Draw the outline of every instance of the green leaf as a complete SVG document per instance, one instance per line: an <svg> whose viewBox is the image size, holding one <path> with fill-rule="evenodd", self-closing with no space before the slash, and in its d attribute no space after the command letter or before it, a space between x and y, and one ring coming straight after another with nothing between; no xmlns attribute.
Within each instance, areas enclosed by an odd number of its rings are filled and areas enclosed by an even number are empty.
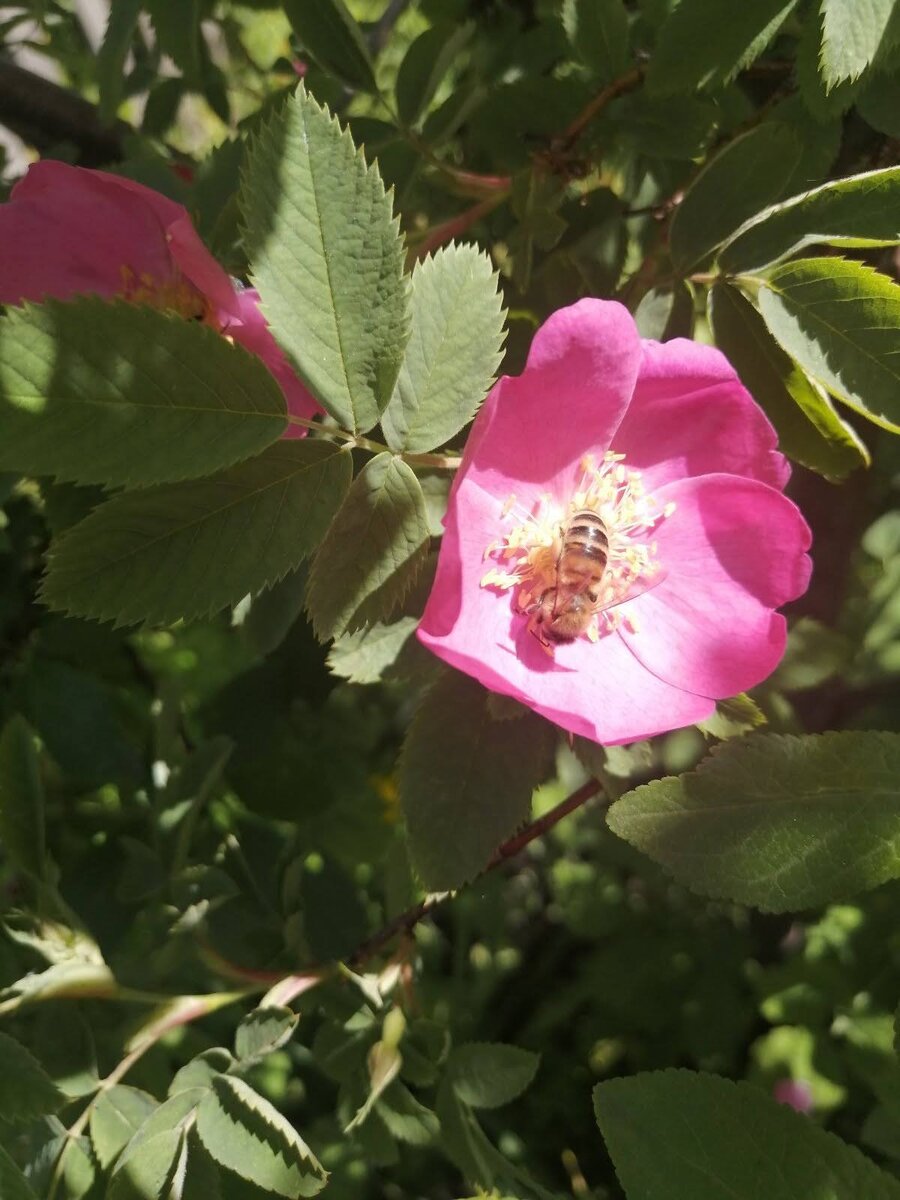
<svg viewBox="0 0 900 1200"><path fill-rule="evenodd" d="M770 207L741 226L719 256L719 266L729 274L754 272L811 244L859 246L877 246L895 244L900 238L900 167L889 167L828 183Z"/></svg>
<svg viewBox="0 0 900 1200"><path fill-rule="evenodd" d="M121 101L125 76L125 64L142 6L141 0L121 0L110 5L104 37L96 58L96 75L100 98L99 109L100 120L105 123L112 122Z"/></svg>
<svg viewBox="0 0 900 1200"><path fill-rule="evenodd" d="M394 1079L376 1101L375 1111L393 1136L408 1145L423 1146L432 1142L439 1132L440 1124L435 1113L417 1100L400 1080Z"/></svg>
<svg viewBox="0 0 900 1200"><path fill-rule="evenodd" d="M800 149L798 139L788 126L768 121L731 142L718 154L713 157L688 188L673 217L670 232L670 249L675 267L684 274L703 260L747 219L781 196L792 175Z"/></svg>
<svg viewBox="0 0 900 1200"><path fill-rule="evenodd" d="M694 299L689 285L682 281L674 286L652 288L643 296L634 314L634 319L641 337L661 341L667 341L674 337L689 337L693 334L694 316Z"/></svg>
<svg viewBox="0 0 900 1200"><path fill-rule="evenodd" d="M40 1064L25 1047L5 1033L0 1033L0 1118L11 1123L27 1122L33 1119L56 1111L64 1103L64 1097Z"/></svg>
<svg viewBox="0 0 900 1200"><path fill-rule="evenodd" d="M0 468L83 483L134 486L176 481L210 473L253 455L277 439L286 427L284 397L273 376L257 358L204 325L147 307L86 297L70 302L49 301L43 305L10 309L0 323Z"/></svg>
<svg viewBox="0 0 900 1200"><path fill-rule="evenodd" d="M266 1191L289 1198L313 1196L325 1185L327 1174L291 1124L266 1100L240 1079L221 1076L213 1081L212 1088L200 1104L197 1114L196 1131L203 1145L217 1163Z"/></svg>
<svg viewBox="0 0 900 1200"><path fill-rule="evenodd" d="M472 245L453 245L416 264L412 279L412 324L410 338L394 392L381 420L387 443L395 450L428 451L446 442L472 419L490 387L501 360L501 349L504 337L502 303L490 257Z"/></svg>
<svg viewBox="0 0 900 1200"><path fill-rule="evenodd" d="M610 808L607 818L610 829L667 869L679 882L701 894L752 905L765 911L788 912L834 901L900 876L900 733L844 732L801 737L760 734L718 745L694 772L653 782L626 794Z"/></svg>
<svg viewBox="0 0 900 1200"><path fill-rule="evenodd" d="M225 1047L211 1047L197 1055L178 1070L173 1077L169 1085L168 1094L170 1098L187 1093L196 1093L198 1089L208 1089L216 1076L228 1072L234 1067L235 1059Z"/></svg>
<svg viewBox="0 0 900 1200"><path fill-rule="evenodd" d="M265 311L275 336L319 401L344 427L362 433L377 422L393 391L408 335L408 284L403 274L403 243L376 165L368 166L346 130L301 87L260 133L249 149L242 196L250 258Z"/></svg>
<svg viewBox="0 0 900 1200"><path fill-rule="evenodd" d="M90 1138L99 1163L105 1170L111 1165L140 1126L158 1107L157 1101L145 1091L125 1085L116 1085L100 1094L90 1114Z"/></svg>
<svg viewBox="0 0 900 1200"><path fill-rule="evenodd" d="M622 134L630 141L637 152L666 160L684 160L695 157L702 153L713 134L720 114L712 102L695 96L678 96L663 98L639 92L623 99L620 117Z"/></svg>
<svg viewBox="0 0 900 1200"><path fill-rule="evenodd" d="M857 103L858 112L870 126L892 138L900 138L900 71L896 70L891 73L874 72L867 78L866 83L859 95Z"/></svg>
<svg viewBox="0 0 900 1200"><path fill-rule="evenodd" d="M1 1144L0 1147L0 1195L6 1200L38 1200L25 1177Z"/></svg>
<svg viewBox="0 0 900 1200"><path fill-rule="evenodd" d="M183 1147L183 1135L179 1129L168 1129L144 1140L127 1156L123 1155L112 1174L106 1200L168 1200L175 1177Z"/></svg>
<svg viewBox="0 0 900 1200"><path fill-rule="evenodd" d="M0 847L19 869L40 880L44 878L46 863L44 816L44 792L40 776L39 761L32 730L21 716L15 715L5 725L0 736Z"/></svg>
<svg viewBox="0 0 900 1200"><path fill-rule="evenodd" d="M847 5L843 0L821 0L822 28L821 65L826 84L829 88L845 79L855 79L882 53L900 40L900 8L896 0L868 0L864 3Z"/></svg>
<svg viewBox="0 0 900 1200"><path fill-rule="evenodd" d="M511 1102L530 1086L538 1069L540 1059L538 1055L515 1046L498 1043L467 1043L453 1048L448 1060L447 1075L459 1099L472 1108L496 1108Z"/></svg>
<svg viewBox="0 0 900 1200"><path fill-rule="evenodd" d="M409 127L413 127L429 106L439 86L472 35L472 23L457 25L441 22L424 31L410 45L398 69L395 90L398 114L402 123Z"/></svg>
<svg viewBox="0 0 900 1200"><path fill-rule="evenodd" d="M761 1200L797 1200L798 1196L827 1200L899 1200L900 1184L849 1144L815 1126L808 1118L773 1100L753 1085L682 1070L668 1070L606 1081L594 1089L595 1114L621 1183L630 1200Z"/></svg>
<svg viewBox="0 0 900 1200"><path fill-rule="evenodd" d="M659 32L657 47L648 69L647 86L652 93L659 95L693 91L698 87L714 88L730 81L738 72L751 64L764 51L799 0L757 0L753 3L736 5L730 0L682 0L668 16Z"/></svg>
<svg viewBox="0 0 900 1200"><path fill-rule="evenodd" d="M298 1014L287 1008L281 1007L257 1008L241 1021L235 1035L235 1056L243 1063L261 1059L287 1043L292 1037L298 1021Z"/></svg>
<svg viewBox="0 0 900 1200"><path fill-rule="evenodd" d="M513 719L494 720L489 705L490 694L471 678L455 671L442 677L424 699L410 727L402 753L399 771L399 788L407 826L411 859L427 890L442 891L457 888L480 873L504 838L511 835L529 817L532 792L543 780L550 767L555 739L551 726L526 710Z"/></svg>
<svg viewBox="0 0 900 1200"><path fill-rule="evenodd" d="M562 21L573 51L600 83L608 83L624 72L629 64L629 30L628 13L622 0L563 0Z"/></svg>
<svg viewBox="0 0 900 1200"><path fill-rule="evenodd" d="M334 642L328 656L327 663L332 673L353 683L367 684L379 681L386 670L393 665L419 623L418 617L402 617L392 624L376 623L364 629L340 636Z"/></svg>
<svg viewBox="0 0 900 1200"><path fill-rule="evenodd" d="M413 471L402 460L384 452L369 461L357 477L327 533L311 569L306 602L319 640L339 635L366 620L384 619L404 596L423 560L421 555L429 540L427 516L421 487Z"/></svg>
<svg viewBox="0 0 900 1200"><path fill-rule="evenodd" d="M304 48L326 70L352 86L374 93L377 89L372 62L364 39L358 25L342 0L285 0L284 10Z"/></svg>
<svg viewBox="0 0 900 1200"><path fill-rule="evenodd" d="M716 342L776 429L781 450L794 460L830 479L839 480L856 468L869 462L868 452L852 428L839 418L825 390L812 382L772 337L757 311L735 287L717 282L709 294L709 315Z"/></svg>
<svg viewBox="0 0 900 1200"><path fill-rule="evenodd" d="M784 350L815 380L835 396L874 423L895 432L900 431L900 287L885 276L859 262L826 258L797 260L775 270L760 288L758 301L764 321Z"/></svg>
<svg viewBox="0 0 900 1200"><path fill-rule="evenodd" d="M766 717L757 704L746 694L742 693L734 697L716 702L716 708L712 716L696 724L698 729L706 736L723 740L742 735L766 723Z"/></svg>
<svg viewBox="0 0 900 1200"><path fill-rule="evenodd" d="M347 491L351 469L350 455L323 441L297 440L279 443L253 459L207 479L116 496L55 542L41 596L49 606L78 615L125 624L143 621L161 623L207 615L267 586L291 571L315 548Z"/></svg>

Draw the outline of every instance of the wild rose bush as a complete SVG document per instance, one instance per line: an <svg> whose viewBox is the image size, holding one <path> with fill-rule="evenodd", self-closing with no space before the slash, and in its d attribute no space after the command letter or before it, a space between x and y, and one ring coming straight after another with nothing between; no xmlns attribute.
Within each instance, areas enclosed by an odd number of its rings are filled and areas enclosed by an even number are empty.
<svg viewBox="0 0 900 1200"><path fill-rule="evenodd" d="M7 30L54 55L87 100L34 78L28 119L7 105L24 144L0 207L0 639L0 841L6 939L0 944L0 1193L19 1200L397 1196L882 1197L900 1196L894 1044L900 757L896 697L900 539L893 504L900 418L895 248L899 242L894 5L849 16L836 0L737 11L723 2L512 4L296 0L281 7L114 5L95 58L81 11L11 12Z"/></svg>

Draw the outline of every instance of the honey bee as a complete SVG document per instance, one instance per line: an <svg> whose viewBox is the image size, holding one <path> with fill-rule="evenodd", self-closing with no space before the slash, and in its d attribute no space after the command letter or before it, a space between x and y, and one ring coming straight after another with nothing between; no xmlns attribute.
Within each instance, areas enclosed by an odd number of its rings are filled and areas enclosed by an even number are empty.
<svg viewBox="0 0 900 1200"><path fill-rule="evenodd" d="M594 616L599 610L602 599L601 590L609 555L610 536L605 521L591 508L582 508L573 514L560 531L553 583L542 592L530 607L529 629L551 654L554 645L573 642L577 637L589 633Z"/></svg>

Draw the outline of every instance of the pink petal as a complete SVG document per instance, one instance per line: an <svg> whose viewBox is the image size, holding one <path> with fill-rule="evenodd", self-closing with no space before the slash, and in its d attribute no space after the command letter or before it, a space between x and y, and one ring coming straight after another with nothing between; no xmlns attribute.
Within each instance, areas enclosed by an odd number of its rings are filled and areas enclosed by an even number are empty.
<svg viewBox="0 0 900 1200"><path fill-rule="evenodd" d="M712 701L661 681L630 654L617 633L594 644L584 640L559 648L551 659L526 627L526 617L513 611L513 597L479 586L486 569L482 551L500 530L500 502L470 479L460 483L449 511L435 582L418 631L419 639L443 660L473 676L490 689L514 697L568 731L608 744L630 742L703 719L712 712Z"/></svg>
<svg viewBox="0 0 900 1200"><path fill-rule="evenodd" d="M681 338L663 344L645 340L639 374L631 404L612 440L612 448L626 456L628 465L643 470L650 491L678 478L716 473L743 475L783 489L789 475L788 463L778 451L775 431L742 384L726 358L716 349Z"/></svg>
<svg viewBox="0 0 900 1200"><path fill-rule="evenodd" d="M637 633L622 632L635 657L662 680L710 697L723 698L748 689L767 677L781 659L785 643L785 620L772 610L803 593L812 568L806 552L810 544L810 531L795 505L774 489L756 481L725 475L711 475L672 482L655 493L661 505L674 500L677 509L653 531L666 577L656 587L622 606L622 613L637 621Z"/></svg>
<svg viewBox="0 0 900 1200"><path fill-rule="evenodd" d="M279 383L285 396L289 412L295 416L309 419L322 412L321 408L294 372L271 333L259 306L259 295L255 289L247 288L238 291L235 297L238 319L228 323L223 331L251 352L259 356ZM283 436L287 438L305 436L307 431L295 425L289 425Z"/></svg>
<svg viewBox="0 0 900 1200"><path fill-rule="evenodd" d="M63 299L88 291L106 297L122 292L126 268L137 278L145 274L168 283L174 276L173 260L162 224L152 206L135 202L128 189L108 183L114 177L52 161L34 163L13 190L8 204L0 205L0 303L14 304L50 296Z"/></svg>
<svg viewBox="0 0 900 1200"><path fill-rule="evenodd" d="M535 490L551 490L557 477L571 487L574 469L587 451L607 448L611 434L624 414L636 379L640 356L640 341L631 314L619 303L587 299L553 313L536 333L524 372L518 377L504 377L494 386L475 423L466 454L467 470L492 494L505 496L519 484L530 483Z"/></svg>

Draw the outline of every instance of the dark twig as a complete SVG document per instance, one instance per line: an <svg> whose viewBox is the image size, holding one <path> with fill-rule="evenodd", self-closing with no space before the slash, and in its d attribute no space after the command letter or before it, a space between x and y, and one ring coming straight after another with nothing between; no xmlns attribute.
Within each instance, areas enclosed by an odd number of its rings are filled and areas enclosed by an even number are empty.
<svg viewBox="0 0 900 1200"><path fill-rule="evenodd" d="M590 780L541 817L525 826L520 832L502 844L479 878L517 855L533 841L543 836L560 821L585 804L600 792L601 786L598 780ZM396 936L401 934L408 935L416 925L449 897L450 893L428 897L400 914L363 942L348 960L355 966L360 965L379 951Z"/></svg>
<svg viewBox="0 0 900 1200"><path fill-rule="evenodd" d="M100 167L123 158L124 137L130 132L128 125L120 120L106 125L99 118L96 106L71 91L7 61L0 60L0 122L42 153L63 142L71 143L76 147L79 166Z"/></svg>

